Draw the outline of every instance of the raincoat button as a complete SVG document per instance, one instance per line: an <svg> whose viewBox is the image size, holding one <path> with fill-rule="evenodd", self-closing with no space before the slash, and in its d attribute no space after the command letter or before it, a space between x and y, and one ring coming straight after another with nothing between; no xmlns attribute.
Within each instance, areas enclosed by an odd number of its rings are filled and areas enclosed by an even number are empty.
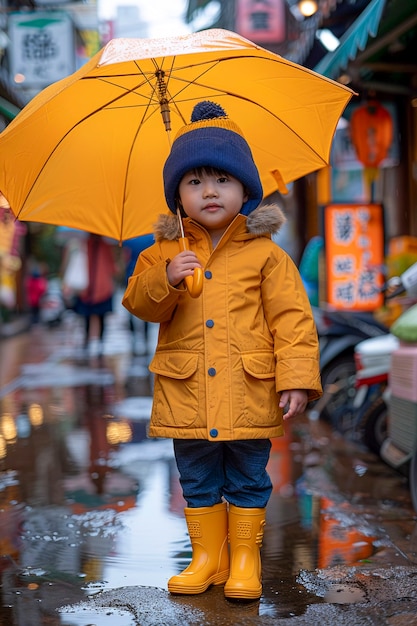
<svg viewBox="0 0 417 626"><path fill-rule="evenodd" d="M210 436L215 438L216 437L218 436L218 430L214 428L210 430Z"/></svg>
<svg viewBox="0 0 417 626"><path fill-rule="evenodd" d="M216 375L216 371L215 368L212 367L208 369L208 375L212 377Z"/></svg>
<svg viewBox="0 0 417 626"><path fill-rule="evenodd" d="M205 278L210 279L212 278L212 272L208 270L207 270L204 272Z"/></svg>
<svg viewBox="0 0 417 626"><path fill-rule="evenodd" d="M206 321L206 325L208 328L212 328L214 325L214 321L210 319Z"/></svg>

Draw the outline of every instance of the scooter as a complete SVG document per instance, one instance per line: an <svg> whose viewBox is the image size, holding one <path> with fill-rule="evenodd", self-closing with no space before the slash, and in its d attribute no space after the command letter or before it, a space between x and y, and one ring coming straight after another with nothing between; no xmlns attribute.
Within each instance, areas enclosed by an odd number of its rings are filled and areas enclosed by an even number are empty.
<svg viewBox="0 0 417 626"><path fill-rule="evenodd" d="M387 327L377 322L371 314L359 313L352 317L351 313L333 313L337 321L355 320L355 332L367 333L370 338L357 342L352 349L355 373L331 380L324 376L325 384L330 391L320 415L327 417L335 429L355 441L364 443L370 449L378 454L386 435L386 416L382 395L387 385L391 354L398 345L397 340L389 332ZM405 271L402 275L390 278L383 287L387 300L406 292L408 302L412 302L414 292L417 273L417 263ZM345 324L346 335L339 337L337 345L344 345L353 340ZM344 329L340 324L336 324L339 331ZM338 375L337 368L333 375Z"/></svg>
<svg viewBox="0 0 417 626"><path fill-rule="evenodd" d="M399 340L391 332L385 335L369 339L359 343L355 348L356 371L355 380L355 394L350 406L346 408L345 414L341 418L342 426L350 426L351 439L363 444L370 450L376 454L380 454L381 447L387 435L387 424L385 407L383 396L387 387L392 354L399 346ZM343 430L339 424L338 430Z"/></svg>
<svg viewBox="0 0 417 626"><path fill-rule="evenodd" d="M371 313L350 312L327 310L317 307L312 307L314 317L318 333L320 349L320 366L322 385L326 393L326 401L321 403L320 417L331 423L340 410L350 402L355 394L354 382L356 373L355 356L355 348L357 344L365 339L386 335L388 331L387 327L377 321Z"/></svg>
<svg viewBox="0 0 417 626"><path fill-rule="evenodd" d="M386 419L387 429L387 435L380 448L380 456L390 466L408 475L411 496L414 509L417 513L417 303L401 315L391 327L391 334L397 338L397 344L391 355L389 374L389 384L381 397L377 399L368 412L367 417L369 430L371 424L382 423ZM417 262L398 279L392 280L391 296L406 290L407 294L413 298L417 298ZM399 330L406 318L411 321L409 327L414 330L408 336Z"/></svg>
<svg viewBox="0 0 417 626"><path fill-rule="evenodd" d="M332 417L332 425L337 430L354 441L365 444L367 448L379 455L381 447L387 436L387 407L384 399L388 381L392 353L400 347L399 339L387 331L385 335L365 340L357 344L354 350L355 354L356 370L354 381L354 394L347 404L334 413ZM414 269L409 268L403 276L390 278L382 289L386 292L386 298L390 299L404 292L406 288L412 292L412 277ZM404 299L408 306L413 302L408 295Z"/></svg>

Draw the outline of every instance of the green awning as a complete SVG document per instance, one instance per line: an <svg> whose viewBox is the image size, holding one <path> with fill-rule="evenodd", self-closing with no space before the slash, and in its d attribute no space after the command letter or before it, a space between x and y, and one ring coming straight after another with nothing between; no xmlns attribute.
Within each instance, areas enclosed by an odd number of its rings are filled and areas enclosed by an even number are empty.
<svg viewBox="0 0 417 626"><path fill-rule="evenodd" d="M17 116L21 109L4 98L0 96L0 113L7 119L11 121Z"/></svg>
<svg viewBox="0 0 417 626"><path fill-rule="evenodd" d="M315 67L314 71L329 78L336 79L347 66L350 61L354 60L357 54L358 50L363 51L367 44L369 36L375 37L378 31L381 18L385 5L385 0L372 0L341 38L341 42L339 46L335 51L327 53Z"/></svg>

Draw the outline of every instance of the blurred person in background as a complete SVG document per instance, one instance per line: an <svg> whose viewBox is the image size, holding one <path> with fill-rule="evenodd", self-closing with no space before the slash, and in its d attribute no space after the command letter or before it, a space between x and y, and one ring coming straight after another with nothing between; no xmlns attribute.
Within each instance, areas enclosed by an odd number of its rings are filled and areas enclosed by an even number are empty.
<svg viewBox="0 0 417 626"><path fill-rule="evenodd" d="M84 354L89 354L93 338L98 341L98 355L102 355L105 326L105 316L113 311L113 298L115 286L116 266L113 251L113 246L104 237L90 233L85 243L86 248L87 272L87 285L75 298L73 306L74 311L84 318ZM93 326L94 320L96 325L94 330Z"/></svg>
<svg viewBox="0 0 417 626"><path fill-rule="evenodd" d="M32 325L39 322L39 316L41 300L46 293L47 292L48 284L46 277L42 274L38 266L34 265L30 271L26 279L26 293L28 305L30 308Z"/></svg>

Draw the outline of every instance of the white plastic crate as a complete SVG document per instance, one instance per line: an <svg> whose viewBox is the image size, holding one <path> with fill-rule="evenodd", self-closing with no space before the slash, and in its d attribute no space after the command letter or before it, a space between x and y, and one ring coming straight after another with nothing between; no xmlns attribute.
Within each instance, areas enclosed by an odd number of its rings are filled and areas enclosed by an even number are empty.
<svg viewBox="0 0 417 626"><path fill-rule="evenodd" d="M411 453L414 449L417 441L417 403L402 399L391 395L390 402L390 406L388 424L388 431L389 437L392 443L401 450L407 453Z"/></svg>
<svg viewBox="0 0 417 626"><path fill-rule="evenodd" d="M391 365L389 377L389 382L392 393L395 397L413 402L417 402L417 345L407 346L403 345L393 352L391 359Z"/></svg>

